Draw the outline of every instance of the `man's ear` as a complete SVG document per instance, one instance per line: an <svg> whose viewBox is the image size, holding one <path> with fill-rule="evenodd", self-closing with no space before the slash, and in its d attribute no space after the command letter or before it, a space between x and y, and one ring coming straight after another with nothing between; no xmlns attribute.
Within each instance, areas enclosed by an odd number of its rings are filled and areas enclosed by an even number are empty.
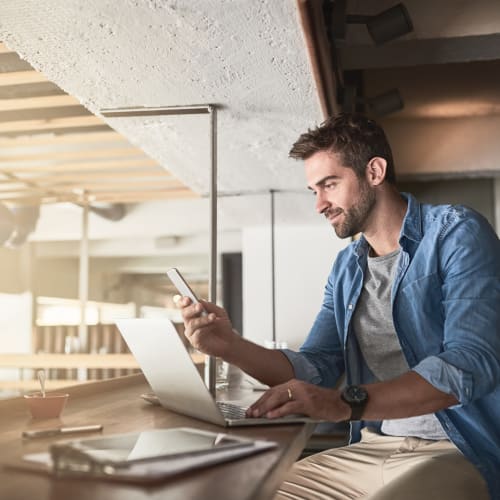
<svg viewBox="0 0 500 500"><path fill-rule="evenodd" d="M387 167L387 161L380 157L374 157L367 163L366 174L366 178L370 185L375 186L381 185L385 179Z"/></svg>

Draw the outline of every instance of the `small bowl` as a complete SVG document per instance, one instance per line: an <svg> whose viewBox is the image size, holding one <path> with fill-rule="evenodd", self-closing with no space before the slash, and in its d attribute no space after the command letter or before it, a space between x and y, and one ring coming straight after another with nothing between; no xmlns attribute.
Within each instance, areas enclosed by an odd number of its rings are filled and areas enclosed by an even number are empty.
<svg viewBox="0 0 500 500"><path fill-rule="evenodd" d="M24 396L26 400L29 410L33 418L37 419L46 418L56 418L60 416L66 404L69 394L65 393L46 393L45 397L42 396L41 392L35 392L37 393L28 394Z"/></svg>

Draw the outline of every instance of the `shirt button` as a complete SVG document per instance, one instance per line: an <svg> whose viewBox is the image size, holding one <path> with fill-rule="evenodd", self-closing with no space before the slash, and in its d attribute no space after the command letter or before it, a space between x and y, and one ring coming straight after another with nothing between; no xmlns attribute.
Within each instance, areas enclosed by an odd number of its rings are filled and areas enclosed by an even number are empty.
<svg viewBox="0 0 500 500"><path fill-rule="evenodd" d="M348 306L348 310L352 310L353 308L353 304L349 304Z"/></svg>

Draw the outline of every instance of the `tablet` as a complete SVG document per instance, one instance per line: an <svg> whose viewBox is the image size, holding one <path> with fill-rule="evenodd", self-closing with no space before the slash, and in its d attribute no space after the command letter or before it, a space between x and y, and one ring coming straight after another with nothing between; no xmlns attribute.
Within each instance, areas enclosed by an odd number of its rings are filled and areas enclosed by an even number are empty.
<svg viewBox="0 0 500 500"><path fill-rule="evenodd" d="M249 446L253 446L254 441L222 433L214 433L188 428L174 428L172 429L158 429L148 430L136 433L71 441L52 445L50 449L55 469L74 468L91 468L97 466L109 465L115 467L127 467L131 464L136 462L160 459L179 458L203 454L209 454L227 450Z"/></svg>

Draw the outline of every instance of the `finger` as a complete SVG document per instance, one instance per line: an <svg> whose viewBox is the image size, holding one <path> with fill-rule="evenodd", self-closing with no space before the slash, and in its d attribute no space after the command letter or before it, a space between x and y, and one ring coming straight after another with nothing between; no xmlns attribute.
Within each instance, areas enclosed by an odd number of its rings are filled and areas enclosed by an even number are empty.
<svg viewBox="0 0 500 500"><path fill-rule="evenodd" d="M188 306L192 304L192 300L188 297L186 296L182 296L178 294L177 294L172 297L173 301L176 306L177 307L181 309Z"/></svg>
<svg viewBox="0 0 500 500"><path fill-rule="evenodd" d="M200 302L206 312L216 314L217 317L227 317L227 313L225 309L220 307L213 303L209 302L205 300L200 300Z"/></svg>
<svg viewBox="0 0 500 500"><path fill-rule="evenodd" d="M286 384L280 384L282 385L276 386L269 390L258 400L248 408L247 413L250 417L259 417L283 405L291 400L289 389Z"/></svg>
<svg viewBox="0 0 500 500"><path fill-rule="evenodd" d="M261 411L260 410L270 396L269 397L270 393L275 389L273 388L268 390L261 396L261 397L249 406L246 411L246 415L249 417L257 417L261 415Z"/></svg>
<svg viewBox="0 0 500 500"><path fill-rule="evenodd" d="M211 314L212 315L206 316L195 316L188 320L187 319L184 334L188 337L190 337L198 331L203 331L212 325L215 320L215 316Z"/></svg>
<svg viewBox="0 0 500 500"><path fill-rule="evenodd" d="M192 346L202 352L207 353L205 348L205 344L204 339L205 341L206 337L204 329L199 329L195 331L191 334L192 335L187 336L188 340Z"/></svg>
<svg viewBox="0 0 500 500"><path fill-rule="evenodd" d="M283 384L282 384L275 386L268 389L249 407L249 409L258 407L267 402L270 398L274 397L274 394L277 392L283 391Z"/></svg>
<svg viewBox="0 0 500 500"><path fill-rule="evenodd" d="M283 417L288 415L295 414L299 414L303 413L301 410L301 406L300 402L291 400L293 401L288 401L284 404L272 410L268 411L265 415L265 417L270 419Z"/></svg>
<svg viewBox="0 0 500 500"><path fill-rule="evenodd" d="M182 305L181 312L184 321L188 321L193 318L200 317L204 310L202 304L197 303L193 305L188 297L182 297L177 303L182 304L186 303L186 305Z"/></svg>

